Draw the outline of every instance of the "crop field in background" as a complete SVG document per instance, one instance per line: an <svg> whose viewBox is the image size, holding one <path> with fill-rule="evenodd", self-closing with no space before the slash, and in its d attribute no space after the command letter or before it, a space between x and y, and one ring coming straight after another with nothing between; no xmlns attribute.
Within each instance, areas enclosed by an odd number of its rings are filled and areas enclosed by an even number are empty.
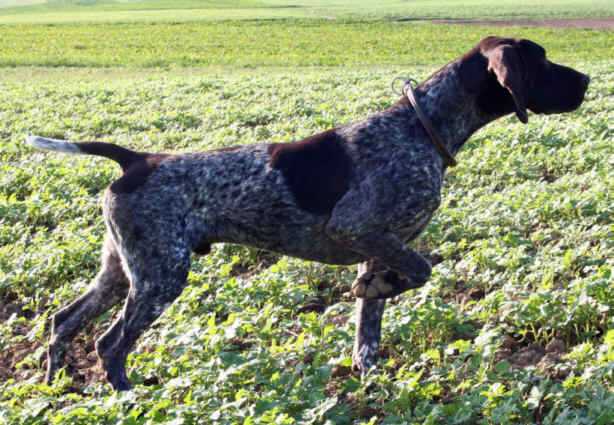
<svg viewBox="0 0 614 425"><path fill-rule="evenodd" d="M614 410L614 32L550 28L488 27L397 22L408 15L507 19L614 15L611 2L555 1L502 2L495 8L483 2L421 1L318 1L255 1L41 2L16 9L10 0L0 0L0 37L0 424L403 424L613 424ZM400 74L423 79L491 33L529 37L546 47L549 57L588 73L592 79L585 104L571 115L531 116L526 127L510 115L479 131L459 153L459 166L448 172L442 206L415 246L435 263L433 276L423 288L404 294L387 304L378 369L361 378L350 371L354 302L347 294L356 268L328 266L232 245L217 245L207 257L195 257L186 290L139 342L129 361L130 377L137 387L128 393L114 394L96 364L94 341L111 322L113 314L104 315L77 338L67 358L68 370L51 386L41 384L50 314L82 293L96 273L104 230L100 205L101 191L119 175L119 168L109 160L36 152L22 144L27 133L62 138L109 141L139 150L185 152L242 144L291 141L364 117L397 101L389 83ZM39 24L78 20L102 23ZM248 17L250 21L212 21Z"/></svg>
<svg viewBox="0 0 614 425"><path fill-rule="evenodd" d="M609 17L614 16L614 4L609 0L500 0L496 2L481 0L300 0L293 1L281 0L139 0L132 1L112 0L71 0L29 1L21 7L15 7L15 0L0 0L0 23L44 23L166 21L180 22L202 20L271 19L297 18L350 19L384 19L388 20L409 19L517 19L521 18L536 19L550 18Z"/></svg>
<svg viewBox="0 0 614 425"><path fill-rule="evenodd" d="M238 22L167 24L142 24L63 25L59 31L57 26L7 26L1 29L4 47L0 52L0 66L20 66L24 65L86 67L110 67L210 66L243 67L266 66L286 67L293 66L350 66L443 64L465 52L485 35L494 34L512 36L518 34L518 27L491 28L476 26L446 26L422 23L357 22L337 23L318 20L264 22L257 21ZM521 31L526 38L546 41L553 60L566 61L602 61L611 59L614 55L611 32L590 30L570 30L559 28L528 28Z"/></svg>

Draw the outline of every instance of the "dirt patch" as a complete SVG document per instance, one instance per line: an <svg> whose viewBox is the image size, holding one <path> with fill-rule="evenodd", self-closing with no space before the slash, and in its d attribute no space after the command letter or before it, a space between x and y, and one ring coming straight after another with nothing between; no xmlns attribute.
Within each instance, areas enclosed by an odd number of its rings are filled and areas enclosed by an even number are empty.
<svg viewBox="0 0 614 425"><path fill-rule="evenodd" d="M554 339L544 347L534 343L527 346L521 346L520 343L510 336L506 336L496 354L496 361L501 361L506 360L516 369L523 369L529 367L535 367L543 373L548 376L555 379L565 379L570 372L567 365L561 360L566 351L565 343L562 340Z"/></svg>
<svg viewBox="0 0 614 425"><path fill-rule="evenodd" d="M87 329L84 335L76 337L65 357L67 371L73 378L73 388L79 390L92 382L103 382L105 378L103 371L98 365L98 360L94 345L96 337L92 329ZM46 359L41 358L39 364L34 368L30 365L18 367L18 364L40 348L42 342L25 340L13 344L0 352L0 382L11 378L17 381L23 381L29 379L36 374L43 372L46 368ZM15 336L23 336L31 331L25 327L16 327Z"/></svg>
<svg viewBox="0 0 614 425"><path fill-rule="evenodd" d="M438 19L427 21L432 23L445 24L479 25L492 26L526 26L543 27L566 28L582 28L589 29L614 30L614 17L590 19L560 19L538 20L480 20L458 19Z"/></svg>
<svg viewBox="0 0 614 425"><path fill-rule="evenodd" d="M16 365L27 357L31 353L36 350L39 346L37 343L25 341L17 343L10 347L4 350L0 354L0 380L4 381L10 378L21 379L27 379L31 376L32 371L27 369L23 369L18 372L16 370Z"/></svg>

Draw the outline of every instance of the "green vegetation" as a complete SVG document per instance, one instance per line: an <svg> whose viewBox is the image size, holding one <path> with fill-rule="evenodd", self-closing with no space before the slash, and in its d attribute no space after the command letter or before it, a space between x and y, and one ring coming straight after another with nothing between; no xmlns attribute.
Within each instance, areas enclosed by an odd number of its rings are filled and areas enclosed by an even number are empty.
<svg viewBox="0 0 614 425"><path fill-rule="evenodd" d="M0 0L0 23L46 23L164 21L178 22L200 20L308 18L343 19L431 19L435 18L454 19L494 19L594 17L614 16L614 4L608 0L541 0L501 0L494 2L483 0L377 0L298 0L290 2L286 0L186 0L106 1L88 0L28 1L25 6L14 7L16 2L11 0ZM2 8L3 3L9 7Z"/></svg>
<svg viewBox="0 0 614 425"><path fill-rule="evenodd" d="M567 61L603 60L614 57L614 46L611 42L611 33L605 31L507 27L494 29L475 26L446 26L431 24L391 23L379 22L342 24L318 20L263 22L186 23L181 25L159 24L114 24L46 26L37 25L0 27L5 47L0 52L0 66L36 65L41 66L86 66L90 67L113 66L148 67L177 65L182 66L225 66L240 67L263 66L312 66L395 65L440 64L465 52L487 34L521 36L541 41L556 60Z"/></svg>
<svg viewBox="0 0 614 425"><path fill-rule="evenodd" d="M116 24L0 25L0 308L0 424L339 424L614 424L614 144L614 31L439 26L404 22L304 19L300 20ZM391 302L385 314L380 368L361 379L349 370L354 327L351 319L355 301L346 295L356 270L312 263L237 246L217 245L210 256L196 257L185 293L143 337L128 360L135 391L114 395L96 365L93 343L113 318L108 313L78 337L68 358L69 370L51 387L41 384L49 315L82 292L96 273L104 228L100 208L101 191L120 173L112 161L34 152L22 143L29 133L79 140L102 140L151 151L193 151L266 141L290 141L363 117L396 101L389 84L399 74L423 79L488 34L524 35L544 45L553 60L572 65L592 76L588 99L579 111L567 115L532 116L526 127L510 116L479 131L458 156L459 166L448 173L443 204L416 247L439 260L430 283ZM171 1L59 2L0 10L0 21L47 21L50 16L88 15L97 20L123 21L124 12L136 20L199 20L207 13L216 20L239 12L268 17L281 1L176 1L172 6L200 9L163 10ZM448 7L451 1L380 2L359 0L353 13L366 18L400 16L412 8L478 16L470 1L466 9ZM280 15L348 16L348 2L298 1L297 8L278 8ZM581 2L544 2L541 13L560 16L593 14L601 2L578 12ZM504 2L483 17L537 16L527 2Z"/></svg>
<svg viewBox="0 0 614 425"><path fill-rule="evenodd" d="M145 76L112 71L75 71L70 82L56 85L66 70L53 70L44 78L9 74L0 91L2 148L1 157L0 295L5 301L5 322L0 328L0 350L11 352L18 368L0 387L0 417L11 423L158 423L180 418L193 423L291 423L295 420L343 424L388 416L387 423L423 423L529 423L536 414L547 423L610 423L614 416L612 390L614 288L612 284L612 156L612 66L579 65L594 77L589 99L580 112L563 116L536 117L525 128L510 117L480 132L460 156L460 166L449 175L444 204L418 245L444 258L426 288L403 296L386 312L382 369L361 381L347 372L353 332L351 300L341 295L349 286L354 272L229 246L219 246L211 256L196 259L187 291L143 340L130 361L134 381L148 384L127 395L114 396L98 374L86 368L93 364L93 338L110 322L108 315L77 340L75 366L83 369L74 382L66 377L52 389L40 384L48 313L80 293L95 273L103 229L99 205L100 191L119 174L110 161L33 153L21 143L24 133L113 141L141 149L187 151L266 140L289 141L339 123L357 119L392 102L387 84L399 72L388 68L365 70L302 70L300 77L292 71L184 72L170 77L161 72ZM564 347L528 367L522 358L554 341ZM431 68L414 70L416 77L425 78Z"/></svg>

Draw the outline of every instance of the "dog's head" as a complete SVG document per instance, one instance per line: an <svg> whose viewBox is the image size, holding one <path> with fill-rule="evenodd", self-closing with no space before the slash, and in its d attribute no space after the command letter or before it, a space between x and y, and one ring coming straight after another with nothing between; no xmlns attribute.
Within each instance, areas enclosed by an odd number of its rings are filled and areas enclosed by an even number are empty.
<svg viewBox="0 0 614 425"><path fill-rule="evenodd" d="M529 40L504 38L491 36L483 39L479 44L461 59L460 75L463 84L471 92L476 94L479 108L487 113L500 114L515 112L519 120L528 123L527 109L535 113L549 114L573 111L581 105L590 80L588 76L571 68L556 64L548 60L544 48Z"/></svg>

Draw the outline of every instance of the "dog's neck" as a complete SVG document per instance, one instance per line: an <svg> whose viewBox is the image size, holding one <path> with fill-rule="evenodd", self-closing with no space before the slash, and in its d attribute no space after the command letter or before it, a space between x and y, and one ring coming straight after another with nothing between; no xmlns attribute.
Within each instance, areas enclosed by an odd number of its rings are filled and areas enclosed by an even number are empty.
<svg viewBox="0 0 614 425"><path fill-rule="evenodd" d="M500 117L501 115L486 114L477 106L477 95L468 92L461 82L459 69L461 61L455 61L433 74L430 78L415 89L416 98L425 113L430 119L434 129L452 154L456 154L473 133L490 122Z"/></svg>

